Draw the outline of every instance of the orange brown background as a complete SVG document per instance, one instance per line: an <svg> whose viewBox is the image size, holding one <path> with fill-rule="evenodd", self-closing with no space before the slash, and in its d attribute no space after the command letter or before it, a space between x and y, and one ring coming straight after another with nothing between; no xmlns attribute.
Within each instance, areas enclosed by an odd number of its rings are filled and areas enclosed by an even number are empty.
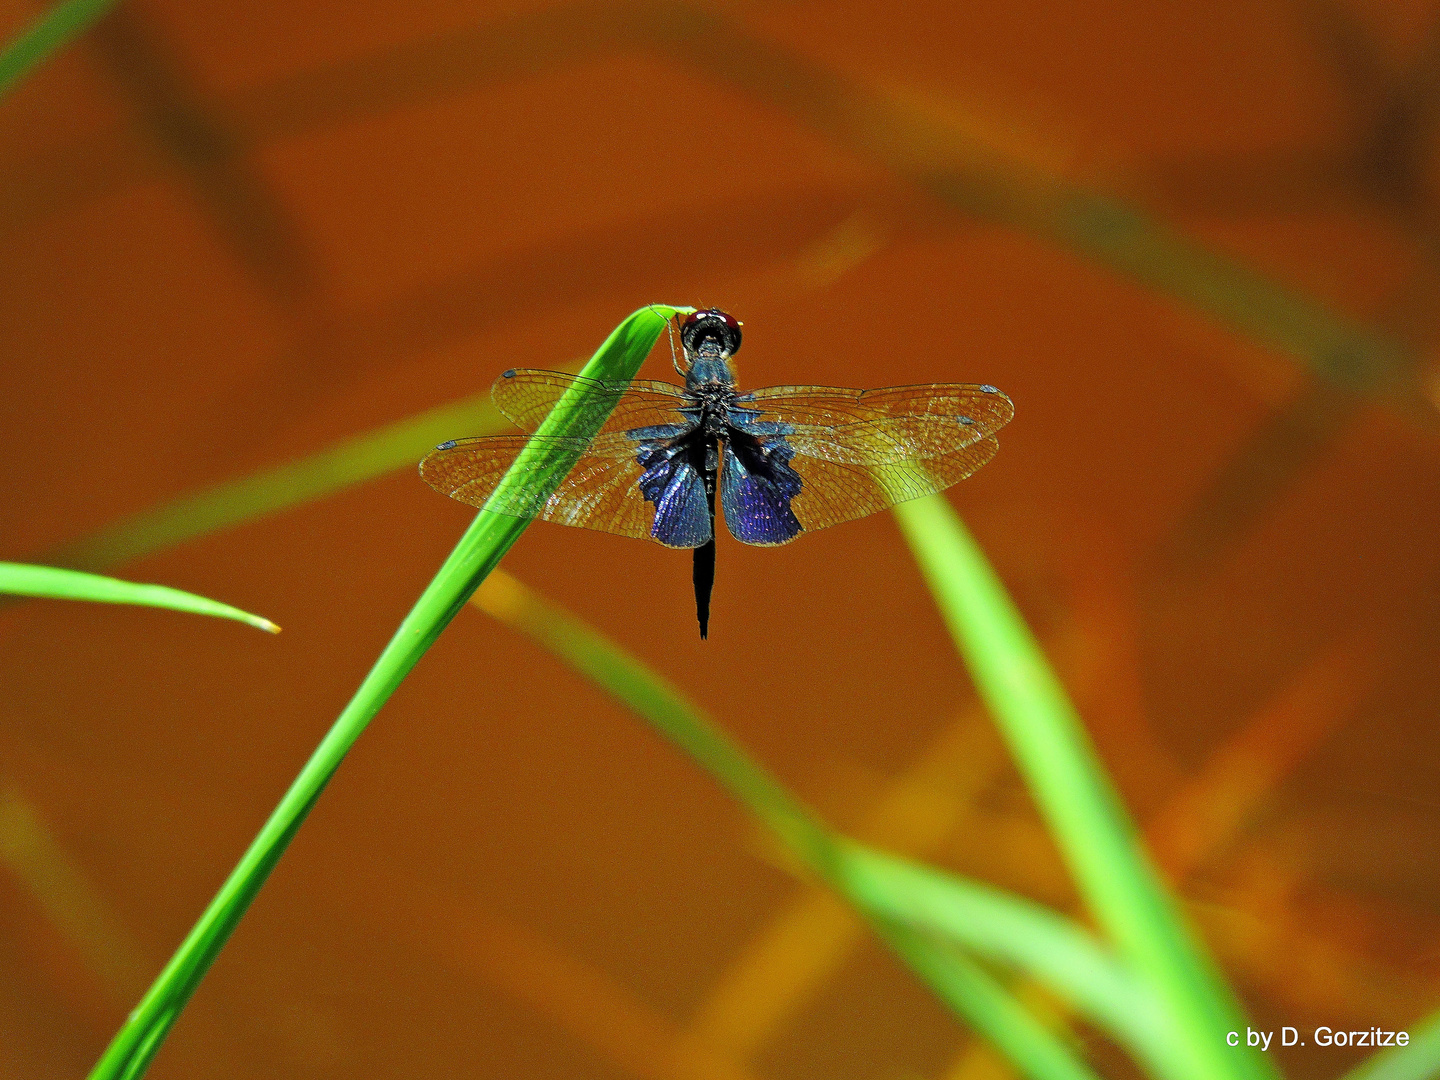
<svg viewBox="0 0 1440 1080"><path fill-rule="evenodd" d="M1259 1027L1407 1026L1440 1003L1440 796L1435 795L1440 449L1434 366L1440 257L1440 7L1404 2L805 4L128 1L0 102L0 558L32 560L128 515L480 390L507 366L559 367L591 352L623 316L647 302L725 306L745 321L743 384L992 381L1017 403L997 460L951 493L1047 647L1124 794ZM973 1080L1002 1068L835 904L796 882L732 802L633 717L511 630L471 608L462 614L357 745L154 1063L153 1077L441 1076ZM408 470L115 569L229 601L284 625L281 637L159 611L37 602L0 611L0 1080L81 1076L219 884L468 520ZM1066 908L1075 896L983 713L892 521L881 515L767 550L721 540L711 641L696 641L687 557L649 544L536 524L504 568L586 618L674 681L837 826ZM1293 1077L1335 1077L1358 1055L1310 1048L1280 1054ZM1117 1051L1089 1038L1104 1076L1133 1074ZM0 6L7 37L39 10L12 0Z"/></svg>

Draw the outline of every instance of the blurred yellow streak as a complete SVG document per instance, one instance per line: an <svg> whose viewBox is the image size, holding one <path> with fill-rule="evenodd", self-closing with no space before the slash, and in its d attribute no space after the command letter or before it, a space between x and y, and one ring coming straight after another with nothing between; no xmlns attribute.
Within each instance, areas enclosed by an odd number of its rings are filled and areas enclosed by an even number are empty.
<svg viewBox="0 0 1440 1080"><path fill-rule="evenodd" d="M1185 879L1239 835L1263 800L1354 708L1377 674L1378 654L1374 641L1366 640L1344 641L1319 655L1250 720L1238 733L1212 754L1201 771L1187 783L1147 830L1153 855L1175 882Z"/></svg>
<svg viewBox="0 0 1440 1080"><path fill-rule="evenodd" d="M982 1039L972 1037L943 1076L945 1080L1005 1080L1018 1074L1010 1064L990 1043ZM1064 1008L1034 982L1016 986L1016 995L1022 1004L1053 1028L1061 1026L1064 1022Z"/></svg>
<svg viewBox="0 0 1440 1080"><path fill-rule="evenodd" d="M705 1002L687 1026L684 1036L689 1044L738 1061L748 1060L844 963L865 931L862 922L848 906L826 890L807 890L780 912L713 986Z"/></svg>
<svg viewBox="0 0 1440 1080"><path fill-rule="evenodd" d="M143 993L152 972L149 965L114 913L50 833L37 813L14 785L0 779L0 862L14 874L53 924L75 948L111 1003L127 1009Z"/></svg>
<svg viewBox="0 0 1440 1080"><path fill-rule="evenodd" d="M864 210L858 210L845 218L832 229L802 250L795 263L795 272L804 286L815 290L827 287L883 249L889 238L889 230L877 216Z"/></svg>
<svg viewBox="0 0 1440 1080"><path fill-rule="evenodd" d="M772 919L720 978L687 1027L688 1041L735 1060L746 1061L804 1006L814 992L842 965L862 938L863 925L850 909L822 888L807 888ZM1005 752L979 704L969 705L921 758L877 802L855 834L862 840L907 855L923 855L937 850L971 816L972 801L1005 765ZM1059 650L1068 653L1075 640L1066 637Z"/></svg>
<svg viewBox="0 0 1440 1080"><path fill-rule="evenodd" d="M1290 837L1255 842L1239 857L1235 879L1192 906L1197 921L1231 967L1287 1005L1332 1022L1367 1026L1377 1023L1402 1029L1432 1007L1440 993L1440 974L1434 957L1413 957L1414 963L1402 967L1394 958L1378 959L1365 946L1369 928L1357 924L1358 906L1350 897L1330 895L1306 881L1306 867L1295 857L1304 840Z"/></svg>
<svg viewBox="0 0 1440 1080"><path fill-rule="evenodd" d="M418 938L427 953L506 992L549 1017L607 1061L642 1080L755 1080L743 1067L688 1045L672 1023L601 971L571 957L531 931L492 915L473 902L437 892L427 892L411 882L395 893L411 897L414 917L407 921L409 933Z"/></svg>

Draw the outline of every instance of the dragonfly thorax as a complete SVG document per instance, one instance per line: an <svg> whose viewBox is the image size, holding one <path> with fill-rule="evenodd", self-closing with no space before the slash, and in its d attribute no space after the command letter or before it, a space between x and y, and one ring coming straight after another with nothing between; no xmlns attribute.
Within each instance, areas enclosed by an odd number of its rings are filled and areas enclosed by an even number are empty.
<svg viewBox="0 0 1440 1080"><path fill-rule="evenodd" d="M708 438L722 437L730 422L730 409L738 394L732 382L716 380L697 382L687 379L687 396L690 400L690 407L684 410L694 420L695 428ZM729 374L727 367L724 374Z"/></svg>
<svg viewBox="0 0 1440 1080"><path fill-rule="evenodd" d="M726 357L720 354L712 355L702 354L691 354L686 372L686 389L690 394L713 393L728 390L733 394L735 381Z"/></svg>

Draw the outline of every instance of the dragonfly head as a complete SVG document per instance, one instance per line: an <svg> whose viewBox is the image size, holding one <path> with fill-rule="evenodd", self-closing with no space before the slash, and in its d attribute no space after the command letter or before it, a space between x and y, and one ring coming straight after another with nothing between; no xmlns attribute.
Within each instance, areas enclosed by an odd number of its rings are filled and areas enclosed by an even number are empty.
<svg viewBox="0 0 1440 1080"><path fill-rule="evenodd" d="M741 324L732 315L719 309L696 310L688 315L681 327L681 342L688 355L719 355L727 357L738 351L741 343Z"/></svg>
<svg viewBox="0 0 1440 1080"><path fill-rule="evenodd" d="M733 385L734 378L727 362L741 345L741 324L733 316L717 308L693 311L681 325L681 340L688 367L685 373L689 385L712 383Z"/></svg>

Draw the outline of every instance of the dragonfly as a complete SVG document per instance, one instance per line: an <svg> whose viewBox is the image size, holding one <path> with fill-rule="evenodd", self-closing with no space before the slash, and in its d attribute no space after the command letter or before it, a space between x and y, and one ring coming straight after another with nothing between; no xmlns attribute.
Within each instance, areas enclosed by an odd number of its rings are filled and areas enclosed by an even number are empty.
<svg viewBox="0 0 1440 1080"><path fill-rule="evenodd" d="M553 371L510 368L491 387L499 411L526 433L444 441L420 462L420 476L436 491L462 502L512 517L533 518L656 542L670 548L693 550L693 581L700 638L707 638L715 573L717 500L730 535L745 544L777 547L808 533L944 490L987 464L999 449L995 433L1014 416L1011 400L992 384L928 384L865 390L795 384L740 391L730 364L742 341L741 323L727 311L713 308L690 312L679 326L680 353L671 355L684 386L660 381L601 381ZM499 482L526 447L538 443L574 457L575 466L552 493L545 495ZM607 416L593 438L533 435L563 395L583 386L582 409Z"/></svg>

